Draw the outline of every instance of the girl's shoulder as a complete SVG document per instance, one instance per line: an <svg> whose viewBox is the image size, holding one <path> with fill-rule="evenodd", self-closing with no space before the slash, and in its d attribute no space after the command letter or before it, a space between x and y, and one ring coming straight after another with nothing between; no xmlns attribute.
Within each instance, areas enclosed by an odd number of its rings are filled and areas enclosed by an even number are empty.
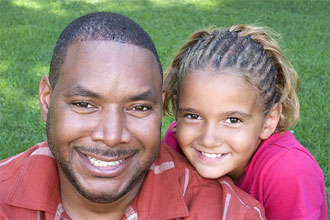
<svg viewBox="0 0 330 220"><path fill-rule="evenodd" d="M176 125L177 125L176 121L174 121L170 124L169 128L166 131L163 138L162 143L167 145L177 152L180 153L182 153L181 149L178 143L176 135Z"/></svg>
<svg viewBox="0 0 330 220"><path fill-rule="evenodd" d="M293 149L301 149L299 148L307 149L303 147L295 137L291 131L283 131L285 132L276 133L272 135L266 140L264 140L261 144L259 148L269 148L269 146L271 146L275 148L279 148L278 150L282 149L286 149L288 150L292 148Z"/></svg>
<svg viewBox="0 0 330 220"><path fill-rule="evenodd" d="M262 159L270 163L274 162L275 163L298 162L302 160L304 161L308 161L311 163L317 163L313 156L308 149L301 145L301 144L294 136L290 131L284 131L286 132L276 133L266 140L262 142L255 155L254 154L254 158L259 160ZM291 162L292 157L296 159Z"/></svg>
<svg viewBox="0 0 330 220"><path fill-rule="evenodd" d="M302 176L308 176L307 173L319 176L320 180L323 179L323 173L321 169L312 154L304 147L298 142L294 136L290 131L288 131L281 133L276 133L266 140L262 142L260 146L255 154L249 163L245 168L244 172L246 176L257 178L257 179L262 178L272 177L274 175L278 176L283 176L285 178L292 176L297 176L298 174Z"/></svg>
<svg viewBox="0 0 330 220"><path fill-rule="evenodd" d="M262 143L250 162L245 168L243 177L239 181L238 186L263 203L266 211L266 216L270 218L298 218L303 216L307 219L317 219L316 215L325 216L327 208L326 201L326 195L324 183L324 177L323 172L310 152L297 141L291 132L286 132L275 134L267 140Z"/></svg>

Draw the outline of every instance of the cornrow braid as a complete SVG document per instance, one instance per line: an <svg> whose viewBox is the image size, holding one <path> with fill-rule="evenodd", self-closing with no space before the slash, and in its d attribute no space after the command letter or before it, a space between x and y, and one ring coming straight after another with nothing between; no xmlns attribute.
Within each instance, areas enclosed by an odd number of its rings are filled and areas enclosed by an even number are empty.
<svg viewBox="0 0 330 220"><path fill-rule="evenodd" d="M267 34L264 28L254 26L236 25L228 29L199 30L190 36L186 44L184 44L175 57L170 67L166 72L166 77L164 82L167 92L165 99L164 108L165 112L176 116L181 83L186 75L195 70L204 68L211 66L220 72L221 70L230 68L242 75L247 81L258 89L259 93L259 104L263 105L265 116L276 103L282 105L282 113L276 131L281 131L286 130L297 123L299 116L299 103L297 95L299 88L299 79L296 72L290 63L285 57L275 40ZM170 105L173 105L170 111Z"/></svg>

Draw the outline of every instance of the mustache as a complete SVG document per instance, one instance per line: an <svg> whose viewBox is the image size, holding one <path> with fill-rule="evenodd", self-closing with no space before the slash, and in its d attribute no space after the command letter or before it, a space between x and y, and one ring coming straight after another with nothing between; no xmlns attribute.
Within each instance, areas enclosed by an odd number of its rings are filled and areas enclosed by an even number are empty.
<svg viewBox="0 0 330 220"><path fill-rule="evenodd" d="M139 152L139 150L137 149L115 149L117 150L111 149L103 149L96 147L91 147L83 146L79 145L81 146L74 146L73 148L78 151L81 151L93 154L111 157L130 156Z"/></svg>

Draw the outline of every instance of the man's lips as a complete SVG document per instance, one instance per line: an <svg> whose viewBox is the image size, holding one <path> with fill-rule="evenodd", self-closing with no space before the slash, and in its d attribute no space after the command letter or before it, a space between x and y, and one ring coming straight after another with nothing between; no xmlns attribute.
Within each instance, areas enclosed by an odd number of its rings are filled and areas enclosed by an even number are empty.
<svg viewBox="0 0 330 220"><path fill-rule="evenodd" d="M123 159L120 160L110 161L99 160L93 157L89 156L87 156L90 161L94 166L99 167L107 167L116 166L123 162Z"/></svg>
<svg viewBox="0 0 330 220"><path fill-rule="evenodd" d="M87 152L83 152L77 151L83 165L93 176L106 177L112 177L117 176L124 172L132 161L133 161L134 155L137 153L133 153L133 151L129 154L121 155L117 157L115 156L108 156L92 154Z"/></svg>
<svg viewBox="0 0 330 220"><path fill-rule="evenodd" d="M102 164L115 165L132 156L138 152L136 151L126 151L124 154L123 152L119 153L114 152L110 154L111 153L106 153L106 150L104 153L97 151L98 153L91 152L87 152L82 150L78 150L77 149L78 153L85 155L91 162L92 163L97 166L98 163Z"/></svg>

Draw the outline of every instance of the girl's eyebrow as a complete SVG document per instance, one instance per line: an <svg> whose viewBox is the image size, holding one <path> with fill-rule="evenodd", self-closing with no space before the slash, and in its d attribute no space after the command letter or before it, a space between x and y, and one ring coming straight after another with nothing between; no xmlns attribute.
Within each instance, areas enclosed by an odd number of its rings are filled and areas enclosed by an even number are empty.
<svg viewBox="0 0 330 220"><path fill-rule="evenodd" d="M187 107L189 108L182 107L184 108L180 107L179 107L178 111L181 112L185 111L188 112L197 112L197 110L193 108L191 108Z"/></svg>
<svg viewBox="0 0 330 220"><path fill-rule="evenodd" d="M226 111L228 112L224 112L220 114L225 117L235 116L239 116L243 118L250 118L253 116L250 114L239 111ZM179 108L179 113L186 112L197 112L199 111L193 108L188 108L190 107L186 108L184 107L182 108L183 107Z"/></svg>
<svg viewBox="0 0 330 220"><path fill-rule="evenodd" d="M223 112L225 113L221 114L227 117L232 116L240 116L244 118L250 118L253 116L250 114L239 111L226 111L228 112Z"/></svg>

